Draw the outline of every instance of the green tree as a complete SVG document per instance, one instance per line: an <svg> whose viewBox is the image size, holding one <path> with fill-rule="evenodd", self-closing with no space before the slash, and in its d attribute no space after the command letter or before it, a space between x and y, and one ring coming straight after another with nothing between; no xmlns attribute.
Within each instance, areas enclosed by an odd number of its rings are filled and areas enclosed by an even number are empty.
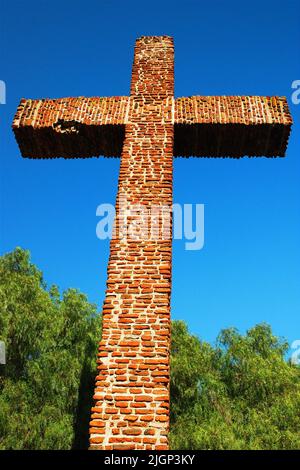
<svg viewBox="0 0 300 470"><path fill-rule="evenodd" d="M86 296L74 289L70 289L64 292L61 299L57 286L52 286L48 291L43 280L42 274L30 261L29 253L19 248L0 258L0 340L5 341L8 363L0 368L0 449L63 449L88 447L87 435L89 415L95 372L95 362L97 342L100 336L100 320L96 313L96 307L88 302Z"/></svg>
<svg viewBox="0 0 300 470"><path fill-rule="evenodd" d="M300 447L300 371L299 367L287 362L284 357L288 347L287 343L272 334L271 328L265 324L258 325L251 329L243 336L234 329L223 330L219 336L215 348L197 338L189 333L185 324L180 321L172 324L171 380L171 430L170 437L172 449L296 449Z"/></svg>

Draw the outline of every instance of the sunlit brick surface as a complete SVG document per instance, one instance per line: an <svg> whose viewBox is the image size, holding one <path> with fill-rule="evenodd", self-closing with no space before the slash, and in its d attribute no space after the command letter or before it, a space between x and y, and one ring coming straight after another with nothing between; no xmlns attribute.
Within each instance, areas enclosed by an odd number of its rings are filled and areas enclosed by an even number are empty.
<svg viewBox="0 0 300 470"><path fill-rule="evenodd" d="M99 361L91 430L91 446L109 449L168 449L169 401L169 359L170 323L171 255L171 225L167 241L122 241L117 237L112 240L108 270L107 292L103 312L103 336L100 344ZM132 205L138 203L150 209L152 205L172 207L172 195L173 125L172 121L173 89L173 43L169 37L140 38L136 45L131 87L131 103L121 161L118 193Z"/></svg>

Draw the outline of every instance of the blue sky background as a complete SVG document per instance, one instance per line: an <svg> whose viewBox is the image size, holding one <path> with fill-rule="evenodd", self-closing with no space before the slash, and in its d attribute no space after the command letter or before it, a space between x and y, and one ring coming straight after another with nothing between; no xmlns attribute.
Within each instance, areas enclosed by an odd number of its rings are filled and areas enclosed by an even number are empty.
<svg viewBox="0 0 300 470"><path fill-rule="evenodd" d="M238 1L153 1L47 0L15 1L1 0L1 49L0 78L7 84L7 104L0 106L1 196L1 254L14 249L18 245L32 251L32 259L43 271L47 284L56 283L62 288L76 287L88 294L89 299L101 306L104 295L109 242L96 239L96 207L102 203L115 203L120 159L96 159L67 161L60 159L43 161L22 159L10 128L12 120L20 98L128 95L135 38L144 35L172 35L175 40L175 95L284 95L288 97L294 123L286 159L174 159L174 203L205 203L205 245L202 251L185 251L183 241L174 241L173 257L172 318L186 320L191 331L212 342L223 327L236 326L243 332L258 322L266 321L272 325L275 333L286 337L290 342L300 338L300 157L299 153L300 107L291 103L291 82L300 78L300 6L298 1L254 0L248 4Z"/></svg>

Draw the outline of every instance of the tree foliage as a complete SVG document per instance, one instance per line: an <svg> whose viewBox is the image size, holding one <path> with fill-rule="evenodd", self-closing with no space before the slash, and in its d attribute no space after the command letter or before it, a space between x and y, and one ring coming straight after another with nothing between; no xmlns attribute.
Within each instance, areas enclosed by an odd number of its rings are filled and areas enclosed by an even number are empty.
<svg viewBox="0 0 300 470"><path fill-rule="evenodd" d="M96 307L88 302L86 296L74 289L70 289L64 292L61 299L57 286L52 286L48 291L43 280L42 273L30 262L29 253L21 249L15 251L0 258L0 340L5 341L7 357L5 366L1 366L0 387L0 449L68 449L72 447L87 447L87 432L93 385L95 373L96 337L100 338L100 323L96 313Z"/></svg>
<svg viewBox="0 0 300 470"><path fill-rule="evenodd" d="M100 319L95 306L89 303L86 296L74 289L67 290L61 296L56 286L47 287L39 270L30 261L29 252L19 249L0 258L0 339L6 343L7 364L0 367L0 449L67 449L88 447L87 431L95 376L95 359L97 344L100 338ZM234 329L222 330L214 347L189 333L184 322L176 321L172 323L171 369L171 424L170 441L173 449L292 449L300 448L300 369L285 360L287 343L273 335L270 326L263 324L257 325L242 336Z"/></svg>
<svg viewBox="0 0 300 470"><path fill-rule="evenodd" d="M189 334L185 323L173 321L171 376L171 431L170 435L172 448L179 449L295 449L300 447L300 369L284 359L288 346L286 342L273 335L269 325L260 324L250 329L244 337L234 328L223 330L218 338L216 348Z"/></svg>

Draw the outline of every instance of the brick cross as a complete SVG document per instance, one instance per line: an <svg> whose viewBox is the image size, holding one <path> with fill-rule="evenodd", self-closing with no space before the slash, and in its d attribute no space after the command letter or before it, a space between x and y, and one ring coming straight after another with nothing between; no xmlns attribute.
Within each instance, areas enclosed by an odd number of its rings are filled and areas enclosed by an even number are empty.
<svg viewBox="0 0 300 470"><path fill-rule="evenodd" d="M118 194L124 194L130 206L138 202L148 208L154 205L171 207L173 156L241 157L245 156L284 156L292 122L286 99L282 97L234 96L197 96L174 99L174 54L172 38L166 36L140 37L136 42L130 92L130 97L89 98L85 97L35 100L22 99L12 126L23 157L34 158L51 158L55 157L74 158L98 156L121 156ZM171 238L160 240L124 240L116 235L111 241L106 294L103 309L103 331L98 354L98 369L90 429L90 444L92 449L168 449L169 407L170 298L171 284ZM117 203L117 219L120 210Z"/></svg>

